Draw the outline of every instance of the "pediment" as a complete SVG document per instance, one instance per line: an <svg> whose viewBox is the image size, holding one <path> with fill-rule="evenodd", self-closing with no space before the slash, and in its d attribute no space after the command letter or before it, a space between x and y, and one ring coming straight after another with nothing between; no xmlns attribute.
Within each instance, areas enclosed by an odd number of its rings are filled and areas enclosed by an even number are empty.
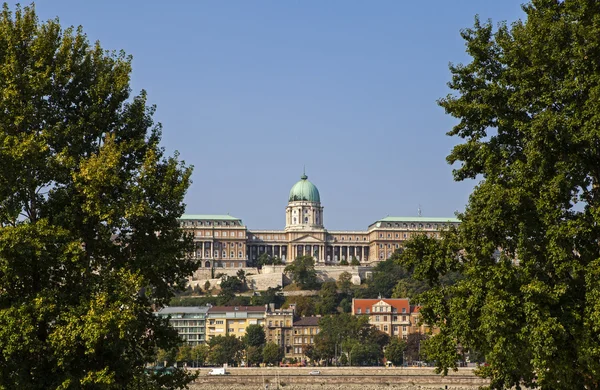
<svg viewBox="0 0 600 390"><path fill-rule="evenodd" d="M305 235L291 241L294 243L300 243L313 244L311 243L318 244L316 243L321 244L325 242L322 240L320 240L310 235Z"/></svg>

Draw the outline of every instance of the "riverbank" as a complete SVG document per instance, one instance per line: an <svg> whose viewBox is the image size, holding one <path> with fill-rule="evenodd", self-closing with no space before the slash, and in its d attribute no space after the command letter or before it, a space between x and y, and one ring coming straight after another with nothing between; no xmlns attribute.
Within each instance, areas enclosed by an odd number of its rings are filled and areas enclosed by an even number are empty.
<svg viewBox="0 0 600 390"><path fill-rule="evenodd" d="M436 374L432 368L387 368L377 367L361 368L357 367L333 368L324 367L316 369L320 375L309 375L315 368L274 368L235 368L227 370L230 375L222 376L207 376L209 369L202 369L198 378L190 388L192 390L209 390L258 389L313 390L348 390L357 389L374 390L383 388L393 390L437 390L441 389L456 390L475 390L489 382L474 375L472 369L468 368L449 373L446 377Z"/></svg>

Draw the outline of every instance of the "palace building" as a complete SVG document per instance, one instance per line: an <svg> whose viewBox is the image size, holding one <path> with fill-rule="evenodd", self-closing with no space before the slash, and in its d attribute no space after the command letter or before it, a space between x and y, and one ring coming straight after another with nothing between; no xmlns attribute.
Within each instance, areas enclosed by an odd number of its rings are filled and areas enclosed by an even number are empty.
<svg viewBox="0 0 600 390"><path fill-rule="evenodd" d="M194 235L195 251L189 255L199 260L202 268L243 268L257 260L262 253L282 259L284 263L299 256L310 255L314 257L316 265L337 265L343 260L350 262L355 257L363 266L389 258L395 250L403 247L405 241L418 234L425 234L438 238L441 231L460 222L455 218L399 217L385 217L369 225L366 231L328 231L324 225L324 213L319 191L304 173L298 182L291 188L285 213L285 228L281 230L256 230L246 227L241 219L226 215L183 215L180 219L181 226Z"/></svg>

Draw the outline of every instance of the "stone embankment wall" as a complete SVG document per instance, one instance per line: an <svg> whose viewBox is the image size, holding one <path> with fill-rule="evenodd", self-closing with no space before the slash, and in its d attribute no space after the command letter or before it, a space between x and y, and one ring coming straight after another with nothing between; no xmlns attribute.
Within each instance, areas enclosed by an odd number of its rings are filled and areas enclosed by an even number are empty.
<svg viewBox="0 0 600 390"><path fill-rule="evenodd" d="M422 389L447 389L452 390L475 389L488 384L486 380L476 377L470 369L461 369L457 372L452 372L446 377L434 373L432 369L418 368L361 368L357 367L341 368L324 368L317 368L321 375L312 375L308 373L316 368L298 368L228 369L230 375L218 377L206 375L210 369L202 369L198 378L191 388L192 390L207 389L222 389L247 388L265 389L267 384L269 389L282 388L290 390L299 389L319 389L323 390L346 389L401 389L405 390Z"/></svg>
<svg viewBox="0 0 600 390"><path fill-rule="evenodd" d="M223 274L234 277L241 268L247 275L248 284L251 290L263 291L270 287L273 288L291 283L284 273L285 266L265 266L260 270L254 267L236 268L218 268L214 269L214 275ZM370 275L371 267L353 266L315 266L317 277L321 282L328 281L337 281L343 272L349 272L352 276L352 283L358 285ZM220 279L212 279L213 274L210 269L202 268L195 272L189 282L191 286L199 285L202 289L206 281L210 282L212 287L220 285Z"/></svg>

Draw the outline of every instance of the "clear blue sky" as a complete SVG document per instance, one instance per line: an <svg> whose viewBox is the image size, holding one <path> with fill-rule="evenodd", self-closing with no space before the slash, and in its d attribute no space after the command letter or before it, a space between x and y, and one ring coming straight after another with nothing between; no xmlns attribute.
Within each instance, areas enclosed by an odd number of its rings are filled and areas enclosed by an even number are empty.
<svg viewBox="0 0 600 390"><path fill-rule="evenodd" d="M511 22L524 16L520 6L523 0L404 1L304 0L244 0L182 1L122 0L118 1L42 0L35 5L41 20L58 17L63 25L82 25L91 41L99 40L105 49L122 49L133 56L132 92L147 89L150 102L157 105L156 119L164 125L163 144L169 153L178 150L183 160L195 166L192 185L186 198L187 213L228 214L241 218L251 229L282 229L289 188L300 178L304 164L310 180L320 189L326 227L331 230L366 229L371 222L386 216L415 216L420 203L423 216L452 216L456 210L463 210L474 182L455 183L445 158L457 140L444 135L455 123L435 102L448 93L448 62L467 62L459 29L472 26L475 13L483 19Z"/></svg>

